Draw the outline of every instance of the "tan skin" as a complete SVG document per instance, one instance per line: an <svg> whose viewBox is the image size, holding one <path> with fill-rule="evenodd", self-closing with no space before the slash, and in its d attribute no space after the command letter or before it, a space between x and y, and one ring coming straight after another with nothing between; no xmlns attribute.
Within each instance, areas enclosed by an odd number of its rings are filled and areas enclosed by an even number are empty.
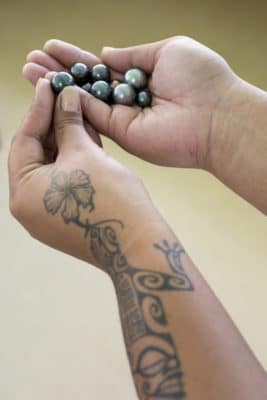
<svg viewBox="0 0 267 400"><path fill-rule="evenodd" d="M112 115L105 105L73 88L65 89L56 102L47 80L40 80L36 88L36 94L32 107L18 131L12 144L9 161L10 191L11 212L35 238L57 249L89 262L101 268L110 275L116 288L128 354L139 399L144 400L185 398L191 400L264 400L267 396L267 386L266 373L255 358L216 298L152 203L141 182L129 170L106 154L96 143L97 135L94 129L97 121L89 115L102 108L104 121L106 115ZM68 176L78 169L89 175L94 189L94 209L88 212L88 217L93 224L112 218L121 221L123 225L111 224L114 235L111 242L116 243L116 257L127 266L123 275L115 275L100 248L94 251L94 245L99 246L93 235L86 236L75 219L66 223L62 209L53 214L51 204L44 201L53 185L58 187L67 186L58 178L61 171ZM135 273L147 271L167 277L172 283L181 269L172 270L174 258L164 258L154 244L160 244L164 238L169 243L176 242L181 255L176 259L185 274L183 280L188 286L174 290L170 283L164 290L154 291L152 297L145 291L145 301L157 300L161 304L166 320L159 325L154 320L149 334L143 332L138 339L126 339L136 334L136 314L128 313L129 297L125 296L125 280L132 300L143 299L144 291L141 295L138 286L132 286L131 280ZM93 55L83 53L69 45L52 41L53 48L60 46L65 65L73 52L78 56L96 61ZM51 159L43 145L48 137L53 135L54 130L58 154ZM33 83L40 72L47 73L44 67L30 65L24 71L26 75L31 73ZM191 151L184 155L183 162L195 168L199 157ZM144 307L141 320L146 325L151 323L151 309ZM42 54L43 65L50 63L50 69L55 69L55 59L51 57L51 46L50 55ZM147 350L149 357L142 359L144 369L137 369L135 360L140 357ZM183 375L171 374L178 359L180 363L179 370ZM165 333L163 346L158 333L163 328ZM120 107L114 107L114 115L119 117ZM141 111L124 108L127 113L136 113ZM147 118L139 113L135 120ZM189 160L193 153L195 161L190 165ZM216 120L220 118L220 112L216 113ZM76 177L76 187L81 181ZM220 103L225 105L222 94ZM55 118L51 120L55 106ZM172 249L172 255L179 254ZM84 117L88 120L85 126ZM121 277L124 283L121 288Z"/></svg>
<svg viewBox="0 0 267 400"><path fill-rule="evenodd" d="M116 106L111 108L84 92L82 98L82 106L85 115L97 131L108 136L128 151L144 159L157 164L168 166L199 168L207 170L248 201L263 212L267 214L267 167L265 162L267 149L267 125L266 120L267 94L239 78L220 55L190 38L178 36L157 42L123 49L103 48L101 60L112 68L115 78L129 68L136 66L143 68L151 77L149 87L153 94L153 107L142 111L138 108ZM41 51L34 51L29 54L24 69L24 74L34 85L38 78L52 71L67 69L74 63L78 61L84 62L91 66L100 61L96 56L77 47L58 40L49 40Z"/></svg>
<svg viewBox="0 0 267 400"><path fill-rule="evenodd" d="M97 266L109 274L116 288L125 338L136 338L137 332L143 331L137 339L126 339L127 349L139 400L154 400L154 390L159 399L187 398L191 400L207 399L264 400L267 394L267 383L264 371L257 361L210 289L180 245L172 232L153 205L141 182L125 167L109 156L90 138L93 128L85 129L80 102L80 90L73 88L66 88L56 101L53 123L52 118L55 100L48 80L44 79L38 82L32 106L12 143L9 160L10 192L10 205L12 213L25 227L33 237L59 250ZM57 212L52 213L60 191L70 187L61 173L68 177L77 170L89 176L95 192L93 197L94 209L79 207L86 215L78 220L83 224L87 219L93 224L112 219L119 220L123 225L111 222L102 224L101 235L109 256L114 249L114 242L118 244L112 257L108 261L99 244L90 230L87 236L75 219L66 221L66 213L71 216L75 210L71 204L66 211L66 200ZM176 283L180 273L171 269L175 258L171 256L168 262L153 245L161 243L163 239L171 245L174 241L182 252L180 264L186 276L182 275L182 282L186 282L186 287L167 285L164 290L139 289L132 281L133 272L149 273L152 280L148 279L154 289L157 275L160 281L165 276ZM54 130L58 153L54 162L48 159L42 141L51 134L51 125ZM155 313L161 303L166 320L163 325L153 320L151 327L151 309L139 305L148 303L158 301ZM77 196L89 205L92 192L81 189L82 180L77 175L71 180ZM113 231L115 238L106 241L104 231L106 226ZM138 360L144 352L148 353L141 363L143 373L137 371ZM127 266L124 272L114 273L121 264L122 256ZM131 303L135 302L135 314L127 309ZM148 324L153 332L144 330L142 326ZM164 330L164 339L157 333ZM139 303L145 293L145 303ZM91 245L96 245L96 253ZM135 325L137 314L139 323ZM69 201L71 196L66 190ZM51 187L54 194L51 198Z"/></svg>
<svg viewBox="0 0 267 400"><path fill-rule="evenodd" d="M152 76L149 85L153 95L153 107L142 111L138 108L116 106L111 108L90 96L84 96L83 103L86 115L97 130L111 137L130 152L153 163L172 166L201 167L207 163L207 142L211 127L212 115L216 105L235 81L236 77L224 60L211 50L196 42L183 37L164 40L159 42L134 48L128 51L115 51L103 50L102 60L113 68L117 76L133 66L139 66ZM52 40L46 43L43 51L32 51L27 58L29 62L24 68L24 75L34 83L40 77L49 71L56 71L69 68L72 64L78 61L84 62L91 66L100 61L93 55L64 42ZM96 116L101 112L101 119ZM144 142L144 131L146 138Z"/></svg>

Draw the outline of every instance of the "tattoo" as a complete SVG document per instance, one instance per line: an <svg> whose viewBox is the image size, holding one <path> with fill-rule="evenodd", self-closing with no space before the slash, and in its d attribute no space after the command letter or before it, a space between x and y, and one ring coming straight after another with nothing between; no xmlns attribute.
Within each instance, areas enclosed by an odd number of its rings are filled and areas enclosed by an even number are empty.
<svg viewBox="0 0 267 400"><path fill-rule="evenodd" d="M178 243L171 246L167 240L159 244L154 244L154 248L162 253L170 270L170 274L138 268L130 264L122 252L116 233L114 224L118 224L123 227L121 221L111 219L92 223L87 217L85 221L81 219L81 212L83 208L90 213L95 209L94 200L95 190L88 175L80 170L75 170L69 174L62 172L53 175L50 187L44 195L44 205L46 210L53 215L60 213L66 224L73 223L82 228L91 251L97 263L101 265L110 275L114 282L118 298L122 324L129 359L135 380L137 391L141 399L148 400L167 400L184 399L186 395L183 382L183 374L173 338L170 332L166 315L160 295L172 291L190 291L195 290L182 265L182 258L184 251Z"/></svg>

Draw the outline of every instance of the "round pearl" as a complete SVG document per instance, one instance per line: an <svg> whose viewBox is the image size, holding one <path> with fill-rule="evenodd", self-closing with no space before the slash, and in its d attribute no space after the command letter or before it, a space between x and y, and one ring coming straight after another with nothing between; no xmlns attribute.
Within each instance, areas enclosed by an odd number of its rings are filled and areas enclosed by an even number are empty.
<svg viewBox="0 0 267 400"><path fill-rule="evenodd" d="M150 91L148 90L142 90L137 94L136 101L137 105L144 108L145 107L149 107L151 105L152 101L152 96Z"/></svg>
<svg viewBox="0 0 267 400"><path fill-rule="evenodd" d="M87 65L86 65L83 63L75 63L71 68L70 72L71 74L74 78L76 83L80 85L82 85L89 81L90 77L90 70Z"/></svg>
<svg viewBox="0 0 267 400"><path fill-rule="evenodd" d="M65 87L74 85L74 81L73 76L66 72L57 72L53 77L51 81L51 86L54 92L57 93L57 94L61 92Z"/></svg>
<svg viewBox="0 0 267 400"><path fill-rule="evenodd" d="M112 89L109 84L105 81L96 81L96 82L92 84L90 93L95 96L97 98L103 101L108 102L110 98L112 91Z"/></svg>
<svg viewBox="0 0 267 400"><path fill-rule="evenodd" d="M122 84L117 85L113 91L113 100L115 104L119 104L123 105L132 106L134 103L136 95L136 93L133 87L125 83L120 83Z"/></svg>
<svg viewBox="0 0 267 400"><path fill-rule="evenodd" d="M98 80L109 82L110 80L110 71L108 67L106 65L102 64L97 64L92 68L91 73L93 81L100 81Z"/></svg>
<svg viewBox="0 0 267 400"><path fill-rule="evenodd" d="M86 84L82 86L82 90L83 89L89 93L91 92L91 84L90 83L86 83Z"/></svg>
<svg viewBox="0 0 267 400"><path fill-rule="evenodd" d="M142 70L138 68L134 68L129 70L125 73L125 74L124 78L125 82L132 86L136 89L138 90L142 89L147 86L148 81L147 78L146 73Z"/></svg>

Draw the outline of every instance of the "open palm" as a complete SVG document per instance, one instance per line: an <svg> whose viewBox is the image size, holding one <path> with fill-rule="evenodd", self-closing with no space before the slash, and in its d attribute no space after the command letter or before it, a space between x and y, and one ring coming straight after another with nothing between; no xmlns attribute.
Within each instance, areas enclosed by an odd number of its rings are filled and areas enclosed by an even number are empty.
<svg viewBox="0 0 267 400"><path fill-rule="evenodd" d="M103 48L101 60L112 68L115 77L118 77L128 69L135 66L142 68L150 75L149 87L153 95L153 106L142 110L138 107L129 107L117 105L111 107L85 92L82 95L83 112L96 130L108 136L128 151L146 160L157 164L184 167L206 167L209 139L212 129L212 122L217 106L235 83L237 78L223 58L208 48L189 38L183 37L175 37L158 42L122 49ZM52 71L67 69L77 61L84 62L91 66L100 61L97 57L74 46L57 40L51 40L46 43L43 51L33 51L28 57L28 63L24 69L24 75L34 83L41 77Z"/></svg>

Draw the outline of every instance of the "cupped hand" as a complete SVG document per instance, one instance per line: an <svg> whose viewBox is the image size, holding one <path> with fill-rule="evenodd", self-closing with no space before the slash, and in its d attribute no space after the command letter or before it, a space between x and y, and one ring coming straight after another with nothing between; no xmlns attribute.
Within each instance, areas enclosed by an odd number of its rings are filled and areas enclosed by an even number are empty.
<svg viewBox="0 0 267 400"><path fill-rule="evenodd" d="M174 37L162 41L123 49L103 48L101 60L112 68L118 74L122 74L131 67L141 67L150 75L149 87L153 95L153 107L142 110L138 107L129 107L117 105L111 107L85 92L82 95L82 105L84 113L96 130L108 136L128 151L144 159L157 164L171 166L209 168L210 146L210 136L214 134L213 129L213 119L219 106L238 79L223 58L213 51L188 37ZM68 69L72 64L78 61L85 62L90 66L100 61L94 55L67 43L56 40L50 40L45 45L43 51L35 51L29 54L28 59L29 64L24 67L24 75L35 84L37 78L52 70Z"/></svg>
<svg viewBox="0 0 267 400"><path fill-rule="evenodd" d="M48 80L40 79L37 84L35 96L31 108L13 140L9 158L10 204L11 212L22 223L32 236L50 246L99 266L108 266L110 261L106 257L118 257L117 263L122 263L122 249L129 248L131 244L144 228L144 223L149 224L149 217L157 215L147 194L139 180L125 167L105 153L91 138L95 133L93 128L88 125L85 130L80 101L80 91L73 87L65 89L58 97L56 103ZM54 129L57 152L52 158L44 144L51 133L51 125ZM91 240L86 239L89 235Z"/></svg>

